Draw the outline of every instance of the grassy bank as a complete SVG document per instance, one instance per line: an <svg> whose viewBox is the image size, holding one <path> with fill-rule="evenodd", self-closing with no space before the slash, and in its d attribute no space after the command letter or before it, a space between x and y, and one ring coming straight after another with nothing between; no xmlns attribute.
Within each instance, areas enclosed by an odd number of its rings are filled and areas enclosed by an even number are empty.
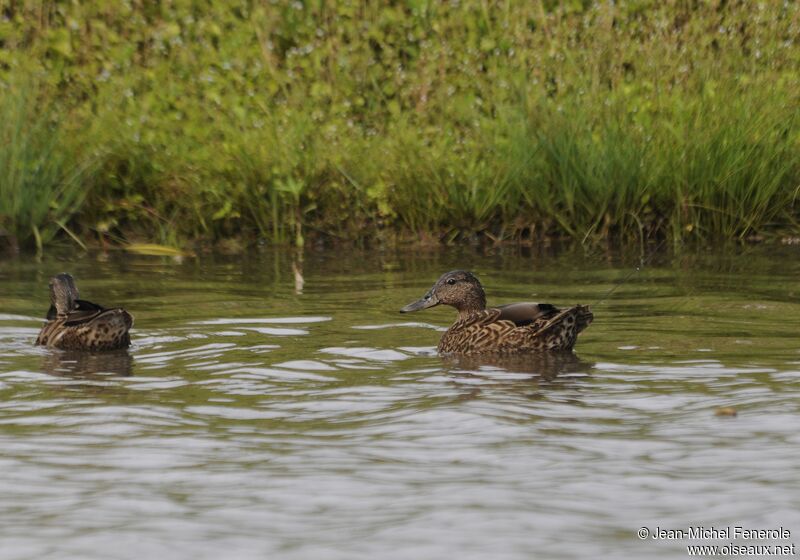
<svg viewBox="0 0 800 560"><path fill-rule="evenodd" d="M800 9L795 3L707 2L631 0L616 3L463 1L452 5L434 1L314 2L96 2L4 2L0 24L0 195L0 228L23 244L43 243L59 232L86 242L136 240L176 245L229 238L299 244L313 235L347 240L402 239L524 239L563 235L586 243L667 236L677 241L743 238L798 233L800 173Z"/></svg>

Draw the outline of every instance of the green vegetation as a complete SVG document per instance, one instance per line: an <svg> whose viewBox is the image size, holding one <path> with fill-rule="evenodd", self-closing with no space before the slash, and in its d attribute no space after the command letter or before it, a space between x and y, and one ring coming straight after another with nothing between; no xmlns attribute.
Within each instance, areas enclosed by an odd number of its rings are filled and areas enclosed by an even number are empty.
<svg viewBox="0 0 800 560"><path fill-rule="evenodd" d="M6 0L0 3L0 228L28 245L62 231L83 240L141 241L178 245L231 238L300 244L315 235L347 240L439 239L449 241L477 236L498 240L567 236L584 243L666 237L677 242L797 234L800 209L796 201L800 184L800 5L790 2L635 0L612 2L375 0L366 2L176 0L169 2L95 0L88 2Z"/></svg>
<svg viewBox="0 0 800 560"><path fill-rule="evenodd" d="M94 171L91 161L82 160L69 150L69 143L59 125L53 123L54 113L51 108L38 106L34 102L39 96L28 84L17 82L7 86L0 100L0 199L0 226L13 239L33 239L40 253L44 243L51 240L59 228L80 242L65 224L79 208L84 198L85 187Z"/></svg>

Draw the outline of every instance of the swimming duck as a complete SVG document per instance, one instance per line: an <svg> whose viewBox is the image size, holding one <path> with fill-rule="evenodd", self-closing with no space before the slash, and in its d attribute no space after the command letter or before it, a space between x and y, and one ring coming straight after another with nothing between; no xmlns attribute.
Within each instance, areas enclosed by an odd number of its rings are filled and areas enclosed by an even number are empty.
<svg viewBox="0 0 800 560"><path fill-rule="evenodd" d="M440 353L478 354L483 353L514 353L548 351L572 351L578 334L591 323L593 316L588 306L578 305L561 311L551 304L515 303L487 309L485 292L476 276L467 271L456 270L443 274L430 290L419 300L403 307L399 312L406 313L428 308L441 304L449 305L458 309L458 319L441 338L438 347Z"/></svg>
<svg viewBox="0 0 800 560"><path fill-rule="evenodd" d="M52 277L49 284L51 305L47 315L47 321L37 337L36 344L68 350L110 350L126 348L130 345L129 331L133 324L133 317L122 308L107 309L97 304L79 298L79 294L73 278L70 274L63 273Z"/></svg>

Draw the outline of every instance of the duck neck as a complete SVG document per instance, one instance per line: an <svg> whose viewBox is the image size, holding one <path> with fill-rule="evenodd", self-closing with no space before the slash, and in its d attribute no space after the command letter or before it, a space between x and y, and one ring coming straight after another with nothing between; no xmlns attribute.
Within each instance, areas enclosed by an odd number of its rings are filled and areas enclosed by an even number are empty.
<svg viewBox="0 0 800 560"><path fill-rule="evenodd" d="M79 297L77 288L74 283L71 277L67 275L59 275L51 282L50 289L50 297L52 306L56 309L57 315L60 318L66 317L69 313L75 309L76 303Z"/></svg>
<svg viewBox="0 0 800 560"><path fill-rule="evenodd" d="M59 318L65 317L75 308L76 300L71 293L63 293L56 297L52 298L51 302L56 311Z"/></svg>
<svg viewBox="0 0 800 560"><path fill-rule="evenodd" d="M486 309L486 300L485 295L482 290L471 295L467 298L461 301L455 306L459 315L459 320L464 320L476 313L478 313Z"/></svg>

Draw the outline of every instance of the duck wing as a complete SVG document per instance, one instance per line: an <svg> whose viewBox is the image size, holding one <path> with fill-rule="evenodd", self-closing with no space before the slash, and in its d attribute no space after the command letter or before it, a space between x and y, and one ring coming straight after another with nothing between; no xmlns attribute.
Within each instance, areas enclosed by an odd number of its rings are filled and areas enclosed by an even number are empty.
<svg viewBox="0 0 800 560"><path fill-rule="evenodd" d="M559 309L550 304L544 303L538 303L522 302L504 305L493 308L499 311L499 314L495 320L499 321L503 320L513 322L516 327L527 326L542 320L547 320L559 313Z"/></svg>
<svg viewBox="0 0 800 560"><path fill-rule="evenodd" d="M451 328L456 331L473 327L486 327L492 325L498 325L504 330L530 325L543 326L553 317L559 314L561 310L550 304L541 304L525 302L504 305L490 308L474 313L463 319L458 320Z"/></svg>
<svg viewBox="0 0 800 560"><path fill-rule="evenodd" d="M107 309L95 303L84 300L76 300L76 308L70 312L65 319L64 326L76 326L92 320L102 313L108 310Z"/></svg>

